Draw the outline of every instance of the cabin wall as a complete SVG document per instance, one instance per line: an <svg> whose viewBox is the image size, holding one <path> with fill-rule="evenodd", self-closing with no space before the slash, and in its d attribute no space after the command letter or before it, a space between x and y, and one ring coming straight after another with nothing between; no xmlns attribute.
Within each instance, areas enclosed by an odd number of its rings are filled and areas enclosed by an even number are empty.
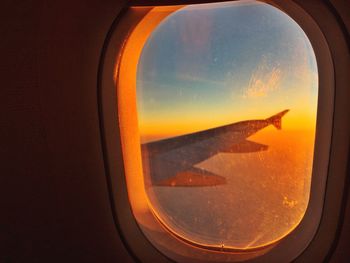
<svg viewBox="0 0 350 263"><path fill-rule="evenodd" d="M64 1L6 1L1 1L0 16L0 72L2 80L0 87L0 247L0 262L132 262L120 239L113 221L107 188L100 139L97 99L97 74L99 61L103 44L111 24L122 8L123 1L108 0Z"/></svg>

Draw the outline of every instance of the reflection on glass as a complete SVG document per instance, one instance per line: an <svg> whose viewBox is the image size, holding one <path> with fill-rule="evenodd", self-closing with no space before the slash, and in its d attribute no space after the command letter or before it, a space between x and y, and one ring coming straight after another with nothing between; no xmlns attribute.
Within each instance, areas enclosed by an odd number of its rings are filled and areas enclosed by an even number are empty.
<svg viewBox="0 0 350 263"><path fill-rule="evenodd" d="M173 13L160 23L148 39L142 51L137 70L137 100L139 128L141 139L142 162L146 190L154 212L165 227L178 236L191 243L216 248L249 249L264 246L281 239L295 228L303 217L308 203L312 168L317 106L318 83L316 61L310 42L300 27L288 16L276 8L264 3L250 1L187 6Z"/></svg>

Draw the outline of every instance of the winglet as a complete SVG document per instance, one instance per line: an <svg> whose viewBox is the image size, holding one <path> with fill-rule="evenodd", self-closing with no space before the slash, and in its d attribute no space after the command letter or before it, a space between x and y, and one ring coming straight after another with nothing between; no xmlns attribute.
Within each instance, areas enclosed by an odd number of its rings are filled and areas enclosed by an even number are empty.
<svg viewBox="0 0 350 263"><path fill-rule="evenodd" d="M282 128L282 122L281 120L284 115L290 110L288 109L285 110L270 117L265 120L270 124L271 124L279 130Z"/></svg>

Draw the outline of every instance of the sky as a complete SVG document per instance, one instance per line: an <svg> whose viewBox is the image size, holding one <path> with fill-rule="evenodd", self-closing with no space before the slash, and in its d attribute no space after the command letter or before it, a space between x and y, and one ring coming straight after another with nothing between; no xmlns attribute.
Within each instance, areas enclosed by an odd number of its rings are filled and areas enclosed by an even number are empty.
<svg viewBox="0 0 350 263"><path fill-rule="evenodd" d="M316 120L318 81L316 60L311 44L300 26L290 17L278 9L270 5L253 1L243 2L198 5L185 7L171 14L158 25L148 39L142 50L137 69L137 105L140 135L143 141L152 140L188 133L249 119L263 119L285 109L291 110L284 118L283 128L295 130L314 130Z"/></svg>

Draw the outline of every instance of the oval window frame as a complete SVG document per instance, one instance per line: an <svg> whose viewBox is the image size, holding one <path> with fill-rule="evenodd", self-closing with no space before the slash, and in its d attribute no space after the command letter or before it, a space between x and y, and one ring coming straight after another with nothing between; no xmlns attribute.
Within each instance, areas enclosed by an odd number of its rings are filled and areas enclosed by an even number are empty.
<svg viewBox="0 0 350 263"><path fill-rule="evenodd" d="M123 19L116 22L106 43L104 58L101 62L100 81L100 110L102 121L101 127L107 169L111 198L115 212L114 216L121 233L124 237L126 244L130 244L133 252L136 247L142 247L136 253L138 258L167 259L156 250L161 248L155 249L143 235L133 216L126 190L126 183L124 175L124 165L123 156L120 150L121 145L119 125L117 122L113 125L110 120L118 120L118 113L115 107L116 94L114 90L115 86L111 78L113 74L115 57L120 58L120 51L125 48L125 40L129 34L129 30L143 18L151 8L147 7L141 7L137 15L124 12ZM289 250L288 240L293 240L297 234L298 244L302 243L301 236L296 233L300 232L309 239L304 245L304 249L299 249L299 254L308 246L317 231L318 223L313 222L310 227L305 227L304 218L314 217L316 212L320 221L322 212L324 192L325 192L331 142L333 111L334 85L334 76L332 58L328 44L317 23L301 7L294 3L286 3L282 1L265 1L281 9L296 21L304 30L313 46L316 56L319 73L319 92L315 150L311 194L308 209L300 225L290 235L286 237L274 248L268 247L270 251L262 256L257 257L262 250L236 255L228 257L234 261L255 257L255 262L274 260L282 253L285 258ZM162 251L172 258L180 261L189 258L174 251ZM321 180L313 180L316 172L323 175ZM297 256L295 252L290 252L289 259ZM133 233L140 238L129 237L130 233ZM190 257L196 248L190 247ZM226 261L228 254L223 253ZM149 248L147 254L144 248ZM204 254L207 259L207 250ZM308 234L303 230L308 229Z"/></svg>

